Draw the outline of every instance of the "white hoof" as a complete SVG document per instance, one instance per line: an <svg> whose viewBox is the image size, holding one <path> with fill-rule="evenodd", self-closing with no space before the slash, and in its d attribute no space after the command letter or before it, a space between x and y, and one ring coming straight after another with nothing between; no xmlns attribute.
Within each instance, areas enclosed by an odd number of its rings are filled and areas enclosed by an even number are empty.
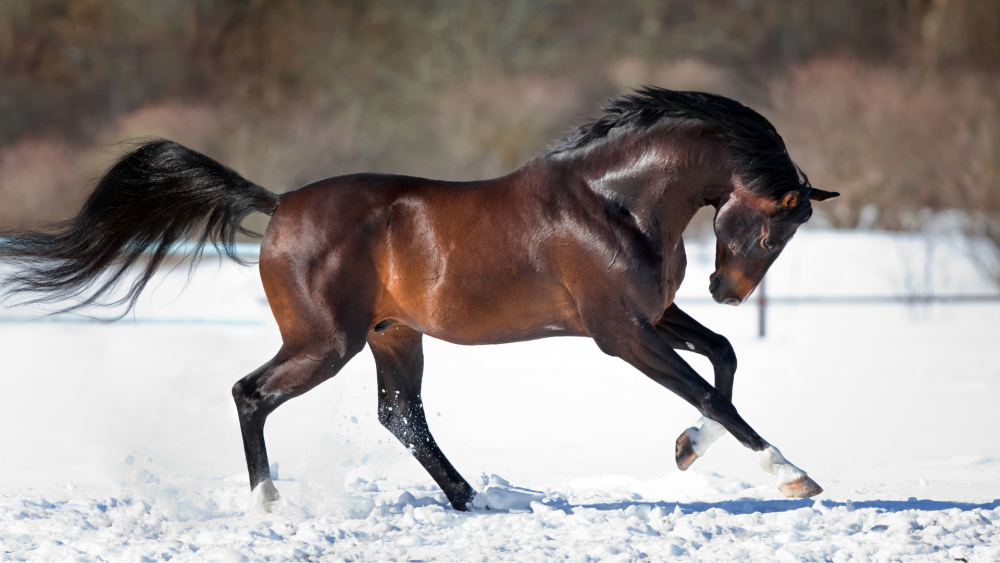
<svg viewBox="0 0 1000 563"><path fill-rule="evenodd" d="M789 498L803 498L816 495L822 492L822 488L817 484L803 471L789 462L778 449L773 446L769 446L763 450L753 453L754 458L765 471L776 476L779 489Z"/></svg>
<svg viewBox="0 0 1000 563"><path fill-rule="evenodd" d="M692 440L692 448L695 454L699 457L703 456L714 442L727 433L727 431L719 422L703 417L699 421L699 426L697 427Z"/></svg>
<svg viewBox="0 0 1000 563"><path fill-rule="evenodd" d="M779 485L779 489L787 498L808 498L822 493L824 489L807 476L805 476L796 481Z"/></svg>
<svg viewBox="0 0 1000 563"><path fill-rule="evenodd" d="M719 423L710 419L702 417L696 426L687 429L677 440L675 444L675 460L679 469L684 471L698 458L704 455L712 444L719 438L727 433L726 429Z"/></svg>
<svg viewBox="0 0 1000 563"><path fill-rule="evenodd" d="M256 512L270 513L274 504L278 501L280 495L273 484L272 480L269 478L255 486L251 494L251 511Z"/></svg>

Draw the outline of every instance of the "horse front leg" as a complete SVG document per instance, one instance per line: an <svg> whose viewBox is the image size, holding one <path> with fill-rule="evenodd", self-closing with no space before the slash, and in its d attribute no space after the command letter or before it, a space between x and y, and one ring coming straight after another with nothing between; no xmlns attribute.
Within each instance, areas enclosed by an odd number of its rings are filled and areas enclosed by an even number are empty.
<svg viewBox="0 0 1000 563"><path fill-rule="evenodd" d="M740 416L730 400L701 377L677 354L651 323L637 319L621 326L605 326L594 337L600 348L607 353L621 358L661 385L672 391L699 410L704 417L719 424L752 452L753 457L764 470L776 476L779 488L784 495L791 498L805 498L821 493L822 489L803 471L785 459L781 452L758 435Z"/></svg>
<svg viewBox="0 0 1000 563"><path fill-rule="evenodd" d="M732 392L737 360L734 350L726 338L710 330L685 313L675 304L671 304L655 326L657 332L674 350L689 350L706 357L712 362L715 378L715 389L732 402ZM696 426L687 429L677 439L675 445L675 460L679 469L684 471L699 457L703 456L714 442L726 433L726 429L718 423L703 416Z"/></svg>

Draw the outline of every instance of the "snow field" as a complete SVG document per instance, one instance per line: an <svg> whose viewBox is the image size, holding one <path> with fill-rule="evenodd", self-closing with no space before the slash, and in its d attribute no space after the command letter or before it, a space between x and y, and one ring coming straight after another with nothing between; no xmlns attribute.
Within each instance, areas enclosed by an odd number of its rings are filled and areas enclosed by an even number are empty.
<svg viewBox="0 0 1000 563"><path fill-rule="evenodd" d="M770 307L768 339L756 339L756 308L706 304L711 245L688 244L690 268L678 302L692 316L731 339L739 357L734 402L749 423L826 490L816 499L786 501L744 448L727 434L683 474L673 466L673 441L699 418L690 406L584 339L559 338L504 346L462 347L427 339L423 397L432 433L458 470L508 511L455 513L427 475L375 418L374 362L365 350L334 379L277 410L269 419L266 436L282 499L273 515L250 512L244 461L230 385L271 357L280 345L254 270L203 263L187 286L186 271L176 271L154 282L134 318L116 324L0 323L0 384L0 560L62 561L401 560L942 560L994 561L1000 559L1000 434L995 429L1000 370L995 361L998 303L937 307L810 305ZM965 258L959 243L878 234L802 232L767 277L770 295L853 295L913 291L984 293L994 290ZM702 358L685 352L685 358L711 381L711 366ZM179 319L200 320L201 324L169 324ZM526 489L515 491L494 473Z"/></svg>
<svg viewBox="0 0 1000 563"><path fill-rule="evenodd" d="M178 507L166 486L157 496L126 489L123 497L71 496L55 502L40 498L5 499L0 519L5 557L10 560L143 561L233 561L298 560L328 561L455 560L569 561L720 560L805 561L894 560L993 561L1000 557L1000 505L943 507L934 501L839 502L828 500L760 500L761 491L746 488L741 495L714 502L643 502L605 491L583 490L546 491L543 499L506 512L457 512L448 507L441 493L419 486L402 492L390 482L355 481L351 494L361 513L311 517L294 504L283 502L273 515L242 513L243 487L225 486L202 490L200 501L212 507ZM711 496L726 495L706 488Z"/></svg>

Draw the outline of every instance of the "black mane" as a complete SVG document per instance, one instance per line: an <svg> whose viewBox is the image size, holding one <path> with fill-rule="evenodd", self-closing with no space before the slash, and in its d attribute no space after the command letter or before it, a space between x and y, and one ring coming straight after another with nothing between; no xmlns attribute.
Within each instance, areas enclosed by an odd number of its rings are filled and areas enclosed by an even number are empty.
<svg viewBox="0 0 1000 563"><path fill-rule="evenodd" d="M800 190L803 201L808 201L808 192L811 187L807 177L792 161L782 139L772 124L757 112L729 98L709 93L667 90L662 88L646 86L630 94L609 99L603 107L604 116L580 125L555 147L546 152L545 157L584 148L607 138L614 129L647 129L665 118L685 118L698 120L719 128L719 136L727 142L732 160L744 179L748 188L758 193L776 197L790 190ZM804 222L811 213L811 205L800 205L788 211L789 216L782 219L792 222Z"/></svg>

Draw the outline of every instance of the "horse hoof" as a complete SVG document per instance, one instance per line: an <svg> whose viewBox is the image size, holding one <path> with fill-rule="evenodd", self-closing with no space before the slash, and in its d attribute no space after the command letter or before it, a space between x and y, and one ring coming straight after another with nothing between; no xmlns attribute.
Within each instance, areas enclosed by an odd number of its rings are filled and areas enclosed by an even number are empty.
<svg viewBox="0 0 1000 563"><path fill-rule="evenodd" d="M808 498L822 493L823 489L808 476L803 476L797 480L779 485L779 489L787 498Z"/></svg>
<svg viewBox="0 0 1000 563"><path fill-rule="evenodd" d="M251 499L251 509L256 512L270 513L274 504L279 500L279 494L272 481L269 477L260 483L252 490Z"/></svg>
<svg viewBox="0 0 1000 563"><path fill-rule="evenodd" d="M694 428L689 428L683 432L676 442L675 449L675 459L678 469L684 472L699 456L694 452L692 439L696 431Z"/></svg>

